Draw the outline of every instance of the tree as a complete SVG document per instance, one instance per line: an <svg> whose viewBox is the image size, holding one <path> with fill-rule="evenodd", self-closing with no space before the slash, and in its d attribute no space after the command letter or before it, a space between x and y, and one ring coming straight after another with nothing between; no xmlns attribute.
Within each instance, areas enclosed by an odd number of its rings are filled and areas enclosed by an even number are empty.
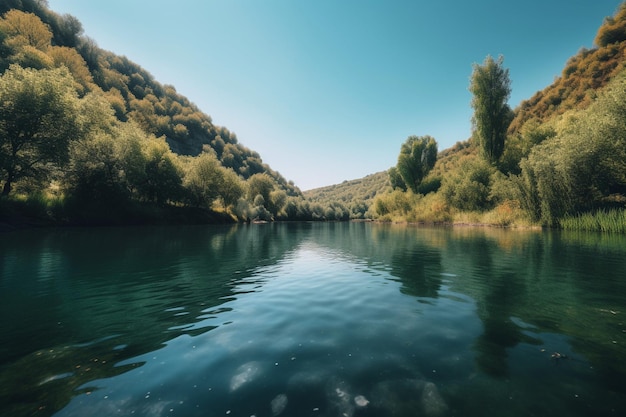
<svg viewBox="0 0 626 417"><path fill-rule="evenodd" d="M79 108L79 101L74 88L74 80L65 68L50 70L40 70L26 69L13 65L0 78L0 170L3 174L4 180L2 195L8 195L11 191L13 183L22 178L29 177L40 178L47 175L52 165L64 165L68 160L68 152L69 142L80 137Z"/></svg>
<svg viewBox="0 0 626 417"><path fill-rule="evenodd" d="M12 63L17 63L24 67L28 67L40 69L52 67L53 61L47 54L52 38L52 33L48 25L44 24L39 17L31 13L27 13L14 9L4 14L0 19L0 39L1 43L0 48L2 55L0 55L0 70L7 68Z"/></svg>
<svg viewBox="0 0 626 417"><path fill-rule="evenodd" d="M469 90L473 95L471 104L474 110L474 114L472 119L473 137L486 159L491 163L496 163L503 153L507 130L513 118L513 114L507 103L511 91L510 86L509 71L503 67L503 59L501 55L496 62L491 56L487 56L482 66L474 63Z"/></svg>
<svg viewBox="0 0 626 417"><path fill-rule="evenodd" d="M421 137L413 136L408 137L404 144L402 145L400 154L398 158L397 170L406 186L415 193L418 193L418 188L422 180L435 165L437 157L437 142L430 136L426 135Z"/></svg>
<svg viewBox="0 0 626 417"><path fill-rule="evenodd" d="M445 177L441 189L441 194L448 205L464 211L482 210L490 208L490 190L492 174L496 171L494 167L487 163L484 159L475 156L466 157L460 162L459 170Z"/></svg>
<svg viewBox="0 0 626 417"><path fill-rule="evenodd" d="M404 191L406 191L406 185L396 166L395 166L393 167L392 167L387 171L388 175L389 181L393 189L400 189Z"/></svg>
<svg viewBox="0 0 626 417"><path fill-rule="evenodd" d="M270 194L275 188L275 182L268 174L264 173L259 173L251 176L248 180L248 196L250 200L254 200L257 195L262 195L265 205L266 204L271 201Z"/></svg>
<svg viewBox="0 0 626 417"><path fill-rule="evenodd" d="M7 12L0 21L0 30L9 36L11 45L19 46L28 45L42 51L47 50L50 46L53 35L48 25L44 24L39 17L31 13L27 13L14 9Z"/></svg>
<svg viewBox="0 0 626 417"><path fill-rule="evenodd" d="M211 208L215 200L220 196L219 192L223 178L223 171L224 169L214 155L210 153L205 152L188 160L186 171L183 181L183 185L187 191L189 203L197 207Z"/></svg>

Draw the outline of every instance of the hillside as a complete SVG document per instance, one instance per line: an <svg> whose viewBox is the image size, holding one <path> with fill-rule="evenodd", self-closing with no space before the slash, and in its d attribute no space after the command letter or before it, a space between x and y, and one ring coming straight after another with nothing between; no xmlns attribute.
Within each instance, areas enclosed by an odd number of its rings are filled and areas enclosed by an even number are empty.
<svg viewBox="0 0 626 417"><path fill-rule="evenodd" d="M231 168L245 179L257 173L267 173L290 195L301 195L297 188L263 162L260 155L239 143L237 136L225 127L215 125L210 117L199 109L185 97L177 93L174 86L161 84L146 70L126 57L99 48L96 41L84 34L80 23L75 17L58 15L47 7L47 2L39 0L12 0L3 2L0 6L0 16L11 10L19 10L37 15L50 31L50 38L46 39L47 35L42 33L40 43L25 51L16 52L5 46L0 57L0 71L4 71L12 64L16 63L26 67L40 68L66 66L77 81L77 87L80 95L96 92L103 93L115 112L115 116L121 121L133 120L146 132L157 137L163 137L176 154L196 156L207 146L213 150L224 167ZM1 37L7 37L11 34L5 30ZM26 27L16 30L31 30Z"/></svg>
<svg viewBox="0 0 626 417"><path fill-rule="evenodd" d="M474 139L457 142L453 147L439 152L434 166L414 193L401 187L393 190L387 180L386 187L370 184L370 188L364 187L365 178L304 193L322 204L335 199L347 200L359 197L369 205L367 215L381 220L398 221L461 223L484 223L504 226L521 225L541 225L617 231L624 230L626 198L626 112L622 109L626 98L626 2L613 17L607 17L597 32L594 48L581 50L566 62L561 75L553 83L523 102L513 111L505 141L503 154L495 164L485 161ZM368 198L375 191L375 199Z"/></svg>
<svg viewBox="0 0 626 417"><path fill-rule="evenodd" d="M614 17L607 17L599 29L594 42L596 46L591 49L582 48L579 52L568 60L560 76L553 83L520 104L515 110L515 117L508 131L513 134L519 132L526 121L534 118L540 121L544 121L573 109L581 110L587 108L597 96L597 91L603 88L618 74L626 67L626 21L626 8L622 5Z"/></svg>
<svg viewBox="0 0 626 417"><path fill-rule="evenodd" d="M360 219L372 216L368 211L374 200L377 196L387 191L390 187L388 176L386 172L379 172L360 179L345 181L340 184L332 185L309 190L304 192L304 196L313 203L324 205L334 205L342 207L344 210L350 213L349 217L353 219Z"/></svg>
<svg viewBox="0 0 626 417"><path fill-rule="evenodd" d="M74 16L57 14L50 9L46 0L7 0L0 3L0 92L2 96L0 144L0 180L3 184L0 200L0 217L14 217L17 213L32 212L45 223L126 223L163 222L172 217L177 221L199 221L228 218L243 220L257 219L289 219L291 215L303 220L324 219L327 207L316 206L313 210L297 186L265 163L259 154L240 143L236 135L225 127L214 124L211 118L170 85L162 85L145 69L128 58L99 48L96 41L84 34L81 23ZM56 140L59 145L51 148L45 144Z"/></svg>

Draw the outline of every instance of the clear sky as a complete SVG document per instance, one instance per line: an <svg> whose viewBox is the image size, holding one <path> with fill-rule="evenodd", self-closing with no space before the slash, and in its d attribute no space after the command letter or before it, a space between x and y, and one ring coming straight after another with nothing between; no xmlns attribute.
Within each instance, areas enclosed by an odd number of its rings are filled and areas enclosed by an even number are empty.
<svg viewBox="0 0 626 417"><path fill-rule="evenodd" d="M482 63L487 55L503 55L512 83L510 106L514 107L551 83L561 72L567 60L582 47L592 47L595 35L604 18L614 14L621 0L445 0L93 0L49 0L50 8L58 13L70 13L82 22L85 33L102 48L124 56L145 68L161 83L172 85L212 118L214 123L236 133L241 144L259 153L270 166L304 190L362 177L395 166L401 144L411 135L432 135L442 150L470 137L472 112L468 87L473 63Z"/></svg>

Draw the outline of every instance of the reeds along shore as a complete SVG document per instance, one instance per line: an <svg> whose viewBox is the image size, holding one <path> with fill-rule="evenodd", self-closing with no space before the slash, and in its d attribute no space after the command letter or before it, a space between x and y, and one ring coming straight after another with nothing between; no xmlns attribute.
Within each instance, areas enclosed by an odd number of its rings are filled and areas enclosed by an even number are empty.
<svg viewBox="0 0 626 417"><path fill-rule="evenodd" d="M576 231L598 231L612 233L626 233L626 210L622 209L612 209L610 210L600 210L590 213L585 213L573 216L566 217L560 220L560 225L562 229Z"/></svg>

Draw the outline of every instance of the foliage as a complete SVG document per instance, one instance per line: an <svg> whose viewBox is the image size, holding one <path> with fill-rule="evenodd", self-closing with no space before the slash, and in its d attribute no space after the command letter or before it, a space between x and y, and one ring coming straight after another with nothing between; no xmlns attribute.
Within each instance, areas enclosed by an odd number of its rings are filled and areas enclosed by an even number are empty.
<svg viewBox="0 0 626 417"><path fill-rule="evenodd" d="M100 49L94 41L82 35L82 26L73 16L60 16L49 10L46 4L35 0L24 0L13 4L14 9L8 8L0 20L0 72L11 63L18 63L22 66L40 69L58 67L67 67L74 78L76 89L81 96L91 92L97 92L107 98L114 109L116 118L121 121L133 120L147 133L164 139L176 154L194 156L203 152L206 146L212 148L221 164L232 169L239 175L246 179L257 173L267 173L287 195L301 195L300 190L262 161L260 155L240 144L235 134L222 127L214 125L210 117L202 112L185 97L177 93L174 87L157 83L150 73L128 59Z"/></svg>
<svg viewBox="0 0 626 417"><path fill-rule="evenodd" d="M343 211L349 213L349 219L363 219L371 217L370 208L373 202L377 196L387 191L390 187L389 179L386 171L369 175L363 178L349 181L344 181L340 184L328 186L306 191L304 193L305 198L309 201L308 205L303 202L302 214L308 213L311 214L311 207L317 205L325 209L319 210L323 213L329 211L326 209L334 204L335 209L339 204L343 207ZM314 214L320 216L319 212Z"/></svg>
<svg viewBox="0 0 626 417"><path fill-rule="evenodd" d="M258 182L255 175L262 175L271 182L271 189L265 190L263 206L269 217L285 216L284 209L289 198L302 199L300 189L262 161L260 155L240 144L235 134L222 127L214 125L211 119L186 98L177 93L174 87L160 84L146 71L128 59L100 49L94 41L83 35L81 23L70 15L61 16L49 10L46 2L39 0L8 0L0 5L0 71L4 87L18 71L56 79L56 83L64 86L76 103L63 107L76 120L70 120L46 109L42 109L46 133L58 135L51 140L34 129L36 140L25 140L29 147L10 141L10 117L18 117L19 109L7 107L14 102L3 97L2 131L0 160L6 194L15 182L20 192L38 192L54 185L59 193L64 193L74 212L100 207L131 207L134 203L178 206L188 205L209 210L217 209L237 213L239 208L251 208L255 195L243 200L249 188L245 181L252 178L252 190ZM36 105L31 114L35 119L38 115ZM33 157L32 164L26 163L26 157ZM53 126L51 120L57 120L59 127ZM70 134L69 128L75 128L76 134ZM47 77L54 70L56 77ZM31 106L25 95L24 103Z"/></svg>
<svg viewBox="0 0 626 417"><path fill-rule="evenodd" d="M538 220L551 225L557 224L560 217L583 211L591 210L605 204L611 200L611 196L626 194L626 104L626 73L614 80L593 105L586 110L566 117L555 137L535 147L527 158L521 162L522 171L518 183L524 207Z"/></svg>
<svg viewBox="0 0 626 417"><path fill-rule="evenodd" d="M473 95L471 104L474 110L472 121L473 131L473 137L484 155L489 162L494 163L498 161L503 153L507 130L512 119L513 115L507 103L510 95L510 82L508 69L503 68L503 59L501 55L497 61L488 55L482 65L474 64L469 90Z"/></svg>
<svg viewBox="0 0 626 417"><path fill-rule="evenodd" d="M579 214L571 216L567 216L559 220L559 226L565 230L591 232L596 231L600 232L617 233L626 233L626 209L613 209L609 210L601 210Z"/></svg>
<svg viewBox="0 0 626 417"><path fill-rule="evenodd" d="M393 189L400 189L406 192L407 188L407 187L397 167L398 166L392 166L387 172L387 173L389 177L389 181Z"/></svg>
<svg viewBox="0 0 626 417"><path fill-rule="evenodd" d="M56 15L43 0L8 0L0 4L0 92L18 72L62 85L68 112L40 110L47 126L39 130L56 140L45 140L37 134L17 159L33 157L31 166L23 159L17 164L6 133L18 115L14 103L2 97L0 172L9 179L7 167L20 174L7 181L13 194L0 203L13 202L38 216L89 218L88 212L132 218L178 215L200 219L215 218L197 213L224 213L219 219L302 220L339 220L373 218L386 221L487 223L508 226L535 222L564 227L569 219L601 217L615 208L622 211L626 200L626 123L624 75L619 75L626 63L626 43L622 32L626 15L624 6L599 29L595 49L583 49L567 63L560 78L515 109L514 118L506 103L510 90L507 70L502 67L502 58L474 66L470 88L474 95L474 137L437 154L436 143L431 137L410 137L401 149L397 165L384 172L303 193L261 160L260 155L242 145L235 134L216 124L171 86L158 84L148 72L130 60L101 49L82 33L81 24L73 17ZM20 105L31 110L30 100L41 105L33 89ZM65 124L52 125L65 117Z"/></svg>
<svg viewBox="0 0 626 417"><path fill-rule="evenodd" d="M0 64L0 69L8 68L9 64L18 64L25 67L31 67L39 69L48 68L52 67L52 60L46 55L46 51L49 49L53 36L49 27L42 22L40 18L31 13L25 13L21 11L13 9L6 12L0 20L0 31L3 42L3 55Z"/></svg>
<svg viewBox="0 0 626 417"><path fill-rule="evenodd" d="M420 223L428 222L431 223L447 223L452 221L452 214L450 208L439 193L433 193L426 195L412 193L411 191L405 192L398 190L394 190L391 192L380 195L376 198L373 205L374 217L381 221L402 221Z"/></svg>
<svg viewBox="0 0 626 417"><path fill-rule="evenodd" d="M508 136L502 158L499 165L502 171L508 173L519 174L520 170L519 163L523 158L527 157L533 147L541 143L547 139L554 137L556 133L555 127L547 123L543 124L537 119L530 119L525 123L520 132Z"/></svg>
<svg viewBox="0 0 626 417"><path fill-rule="evenodd" d="M437 159L437 143L433 137L427 135L422 137L412 136L408 137L401 147L401 149L395 171L392 170L390 174L390 181L395 189L399 179L393 177L398 173L402 180L402 183L412 191L416 193L421 182L435 164Z"/></svg>
<svg viewBox="0 0 626 417"><path fill-rule="evenodd" d="M71 141L80 138L79 104L72 78L67 71L62 69L44 70L23 69L15 64L0 77L0 168L4 182L2 195L8 195L14 182L26 177L45 178L50 174L52 163L62 167L68 160L68 148Z"/></svg>
<svg viewBox="0 0 626 417"><path fill-rule="evenodd" d="M244 190L240 180L233 171L222 166L213 153L205 152L193 158L187 158L185 166L185 174L183 184L186 190L189 203L197 207L211 208L216 200L221 198L224 206L233 206L237 201L244 194Z"/></svg>
<svg viewBox="0 0 626 417"><path fill-rule="evenodd" d="M600 47L605 47L609 45L621 42L626 40L626 4L622 4L614 17L608 17L597 33L595 40L595 44Z"/></svg>
<svg viewBox="0 0 626 417"><path fill-rule="evenodd" d="M591 49L583 48L567 62L560 77L556 78L553 84L538 92L528 100L522 101L515 112L515 116L509 128L509 133L517 133L529 119L535 118L541 122L545 122L556 116L561 115L570 110L582 110L588 107L596 97L596 91L602 89L618 74L626 67L626 44L625 40L626 16L625 2L621 4L615 16L607 18L599 29L595 41L596 47Z"/></svg>
<svg viewBox="0 0 626 417"><path fill-rule="evenodd" d="M462 161L459 169L445 177L440 191L447 204L460 210L470 211L490 208L490 194L491 176L496 172L493 168L481 158L467 157Z"/></svg>

